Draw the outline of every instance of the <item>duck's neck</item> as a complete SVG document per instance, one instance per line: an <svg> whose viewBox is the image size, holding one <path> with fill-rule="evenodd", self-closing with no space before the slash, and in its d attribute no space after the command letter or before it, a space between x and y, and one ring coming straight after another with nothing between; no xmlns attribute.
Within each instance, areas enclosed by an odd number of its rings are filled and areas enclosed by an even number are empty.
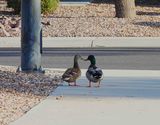
<svg viewBox="0 0 160 125"><path fill-rule="evenodd" d="M74 59L74 68L79 68L78 60L76 59Z"/></svg>
<svg viewBox="0 0 160 125"><path fill-rule="evenodd" d="M96 65L96 59L91 59L93 60L90 60L91 65L94 66Z"/></svg>
<svg viewBox="0 0 160 125"><path fill-rule="evenodd" d="M90 60L90 66L88 67L96 67L96 62L95 58L94 58Z"/></svg>

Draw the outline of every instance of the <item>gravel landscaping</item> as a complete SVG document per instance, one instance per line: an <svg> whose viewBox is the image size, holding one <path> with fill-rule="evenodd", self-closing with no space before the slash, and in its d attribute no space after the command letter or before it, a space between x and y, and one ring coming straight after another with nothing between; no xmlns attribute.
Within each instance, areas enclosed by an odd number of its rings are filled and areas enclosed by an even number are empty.
<svg viewBox="0 0 160 125"><path fill-rule="evenodd" d="M16 67L8 66L0 66L0 125L7 125L11 122L17 119L43 100L57 87L57 85L60 81L60 77L62 73L63 72L56 71L48 70L47 69L45 74L36 74L30 73L28 74L20 72L16 72Z"/></svg>
<svg viewBox="0 0 160 125"><path fill-rule="evenodd" d="M135 19L131 20L129 19L115 18L115 9L114 4L98 4L92 3L87 5L81 6L61 6L52 14L50 14L46 16L42 16L43 36L60 37L115 37L159 37L160 35L160 6L138 6L136 7L137 13L137 15ZM12 15L12 18L9 13L10 12L6 12L6 14L1 14L0 21L6 31L6 33L5 34L1 25L0 36L20 36L20 18L21 17ZM11 9L7 9L7 11L12 11Z"/></svg>

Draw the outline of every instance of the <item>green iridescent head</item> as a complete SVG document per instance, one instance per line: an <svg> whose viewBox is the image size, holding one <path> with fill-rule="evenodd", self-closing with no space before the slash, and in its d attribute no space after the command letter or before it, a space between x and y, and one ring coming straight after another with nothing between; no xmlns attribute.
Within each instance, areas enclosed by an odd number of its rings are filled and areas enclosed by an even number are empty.
<svg viewBox="0 0 160 125"><path fill-rule="evenodd" d="M85 60L88 61L89 60L92 65L95 65L96 64L96 60L94 56L95 55L89 55L87 59Z"/></svg>

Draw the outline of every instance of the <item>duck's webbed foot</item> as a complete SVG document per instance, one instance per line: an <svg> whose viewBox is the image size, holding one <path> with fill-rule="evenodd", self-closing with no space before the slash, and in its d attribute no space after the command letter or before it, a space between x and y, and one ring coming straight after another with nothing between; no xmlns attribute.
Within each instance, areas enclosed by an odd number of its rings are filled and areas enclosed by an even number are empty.
<svg viewBox="0 0 160 125"><path fill-rule="evenodd" d="M89 81L89 83L88 87L91 87L91 81Z"/></svg>
<svg viewBox="0 0 160 125"><path fill-rule="evenodd" d="M99 81L97 86L95 87L99 88L100 86L100 81Z"/></svg>
<svg viewBox="0 0 160 125"><path fill-rule="evenodd" d="M76 84L76 83L75 81L73 85L73 83L68 83L69 86L80 86Z"/></svg>
<svg viewBox="0 0 160 125"><path fill-rule="evenodd" d="M78 86L80 85L77 85L76 80L74 83L74 86Z"/></svg>

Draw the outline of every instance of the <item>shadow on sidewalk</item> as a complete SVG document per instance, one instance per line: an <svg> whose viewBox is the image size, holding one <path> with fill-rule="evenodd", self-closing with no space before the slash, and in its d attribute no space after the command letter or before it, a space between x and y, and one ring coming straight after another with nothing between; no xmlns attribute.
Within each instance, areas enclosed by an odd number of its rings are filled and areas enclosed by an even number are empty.
<svg viewBox="0 0 160 125"><path fill-rule="evenodd" d="M137 22L133 24L136 24L134 25L146 26L156 28L160 28L160 22Z"/></svg>
<svg viewBox="0 0 160 125"><path fill-rule="evenodd" d="M137 15L142 15L155 16L160 16L160 12L149 12L137 11Z"/></svg>

